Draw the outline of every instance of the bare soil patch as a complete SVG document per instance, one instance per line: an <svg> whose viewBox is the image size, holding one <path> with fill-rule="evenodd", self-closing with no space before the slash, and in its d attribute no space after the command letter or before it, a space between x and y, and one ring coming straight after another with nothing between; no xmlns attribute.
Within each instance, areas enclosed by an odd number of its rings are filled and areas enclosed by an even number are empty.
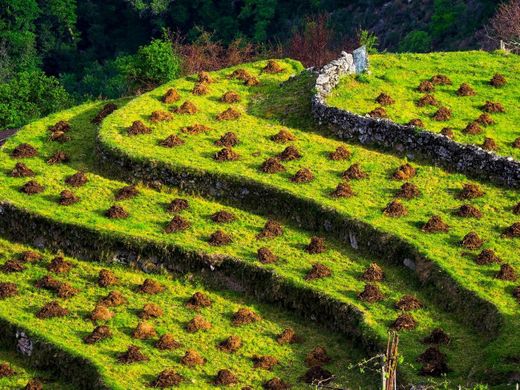
<svg viewBox="0 0 520 390"><path fill-rule="evenodd" d="M516 141L514 141L512 146L515 148L519 148L520 150L520 137L519 137L514 140Z"/></svg>
<svg viewBox="0 0 520 390"><path fill-rule="evenodd" d="M112 103L108 103L103 106L103 107L96 115L91 121L91 123L99 125L107 116L114 112L118 108L116 104Z"/></svg>
<svg viewBox="0 0 520 390"><path fill-rule="evenodd" d="M471 250L479 249L483 244L484 240L480 238L478 234L475 232L469 232L469 233L465 235L461 242L461 245L465 248Z"/></svg>
<svg viewBox="0 0 520 390"><path fill-rule="evenodd" d="M88 182L88 178L85 173L80 171L68 177L65 181L66 184L75 187L79 187L83 186Z"/></svg>
<svg viewBox="0 0 520 390"><path fill-rule="evenodd" d="M496 151L499 149L498 145L494 139L487 137L486 137L482 145L480 146L485 150L492 151Z"/></svg>
<svg viewBox="0 0 520 390"><path fill-rule="evenodd" d="M261 171L265 173L276 173L285 172L286 168L284 167L279 158L271 157L265 161L263 162L261 167Z"/></svg>
<svg viewBox="0 0 520 390"><path fill-rule="evenodd" d="M40 261L42 259L42 255L40 253L33 251L29 250L21 253L19 257L20 261L25 262L32 263Z"/></svg>
<svg viewBox="0 0 520 390"><path fill-rule="evenodd" d="M293 177L290 180L295 183L308 183L314 180L314 175L310 169L306 168L301 168L301 169L297 171Z"/></svg>
<svg viewBox="0 0 520 390"><path fill-rule="evenodd" d="M36 181L35 180L31 180L27 182L20 188L20 192L30 195L37 194L43 192L44 188L44 186L40 184Z"/></svg>
<svg viewBox="0 0 520 390"><path fill-rule="evenodd" d="M142 121L137 120L132 123L132 124L127 130L128 135L132 136L133 135L149 134L152 132L151 128L147 127Z"/></svg>
<svg viewBox="0 0 520 390"><path fill-rule="evenodd" d="M446 121L450 120L452 115L452 111L449 108L445 107L441 107L434 113L433 118L434 120L439 121Z"/></svg>
<svg viewBox="0 0 520 390"><path fill-rule="evenodd" d="M162 317L164 313L163 309L158 305L154 303L146 303L143 307L139 314L139 317L144 320Z"/></svg>
<svg viewBox="0 0 520 390"><path fill-rule="evenodd" d="M319 385L325 385L333 380L333 374L329 371L325 369L318 365L312 367L308 369L301 379L306 383L310 384Z"/></svg>
<svg viewBox="0 0 520 390"><path fill-rule="evenodd" d="M0 268L2 272L7 273L21 272L25 270L26 268L25 266L20 260L16 259L10 259L5 262Z"/></svg>
<svg viewBox="0 0 520 390"><path fill-rule="evenodd" d="M367 269L365 270L361 276L361 280L372 282L379 282L383 280L384 278L384 272L382 268L376 263L371 263Z"/></svg>
<svg viewBox="0 0 520 390"><path fill-rule="evenodd" d="M484 113L480 115L476 120L477 123L483 126L489 126L495 123L495 122L491 116L487 113Z"/></svg>
<svg viewBox="0 0 520 390"><path fill-rule="evenodd" d="M70 125L67 121L61 120L56 123L48 128L49 131L53 133L56 132L61 132L65 133L71 130L71 126Z"/></svg>
<svg viewBox="0 0 520 390"><path fill-rule="evenodd" d="M198 112L198 108L191 102L190 101L186 101L179 107L174 108L173 112L177 113L178 114L185 114L192 115Z"/></svg>
<svg viewBox="0 0 520 390"><path fill-rule="evenodd" d="M388 114L384 108L382 107L377 107L368 113L369 116L373 118L388 118Z"/></svg>
<svg viewBox="0 0 520 390"><path fill-rule="evenodd" d="M443 221L441 217L437 215L433 215L423 226L421 230L424 232L431 233L448 232L449 230L449 226Z"/></svg>
<svg viewBox="0 0 520 390"><path fill-rule="evenodd" d="M215 160L220 162L235 161L239 159L240 155L231 148L230 147L226 147L215 153L214 158Z"/></svg>
<svg viewBox="0 0 520 390"><path fill-rule="evenodd" d="M53 258L47 267L47 271L51 272L58 274L67 273L75 266L70 262L66 261L62 256L55 256L57 257Z"/></svg>
<svg viewBox="0 0 520 390"><path fill-rule="evenodd" d="M294 146L290 146L286 147L278 156L282 161L291 161L296 160L301 158L302 156L298 149Z"/></svg>
<svg viewBox="0 0 520 390"><path fill-rule="evenodd" d="M441 131L440 134L445 136L450 139L454 139L454 133L452 128L448 127L444 127Z"/></svg>
<svg viewBox="0 0 520 390"><path fill-rule="evenodd" d="M241 101L241 97L240 96L237 92L233 91L229 91L225 93L224 94L220 99L221 102L228 103L236 103Z"/></svg>
<svg viewBox="0 0 520 390"><path fill-rule="evenodd" d="M378 103L382 106L384 106L391 105L395 103L395 100L389 95L385 93L380 93L375 100Z"/></svg>
<svg viewBox="0 0 520 390"><path fill-rule="evenodd" d="M474 199L480 197L482 197L485 193L481 188L479 185L471 183L466 183L465 185L464 183L462 190L458 193L457 198L462 199Z"/></svg>
<svg viewBox="0 0 520 390"><path fill-rule="evenodd" d="M198 352L192 349L188 349L185 353L185 355L181 358L180 362L184 365L189 367L193 367L201 365L204 365L206 361L205 360Z"/></svg>
<svg viewBox="0 0 520 390"><path fill-rule="evenodd" d="M490 85L492 85L494 87L498 88L502 87L507 84L507 81L504 75L497 73L492 77L492 78L490 81Z"/></svg>
<svg viewBox="0 0 520 390"><path fill-rule="evenodd" d="M189 208L189 203L187 199L179 198L174 198L170 203L167 208L167 211L171 213L179 213Z"/></svg>
<svg viewBox="0 0 520 390"><path fill-rule="evenodd" d="M182 145L186 142L179 137L179 136L173 134L160 141L159 140L159 145L165 147L171 148Z"/></svg>
<svg viewBox="0 0 520 390"><path fill-rule="evenodd" d="M309 270L304 279L308 281L319 279L326 277L328 277L332 275L332 270L331 272L330 268L323 264L319 263L314 263L316 264L313 264L311 269Z"/></svg>
<svg viewBox="0 0 520 390"><path fill-rule="evenodd" d="M191 320L187 323L186 327L186 331L189 333L195 333L199 331L200 330L207 330L211 329L212 325L200 315L197 315Z"/></svg>
<svg viewBox="0 0 520 390"><path fill-rule="evenodd" d="M468 84L466 83L462 83L456 93L457 93L458 96L472 96L476 95L476 93L474 89Z"/></svg>
<svg viewBox="0 0 520 390"><path fill-rule="evenodd" d="M168 121L173 119L173 116L171 112L168 112L160 110L155 110L157 111L153 111L150 117L151 122L156 123L164 121Z"/></svg>
<svg viewBox="0 0 520 390"><path fill-rule="evenodd" d="M195 292L188 300L186 303L186 307L197 311L203 308L209 307L213 304L212 303L211 299L205 294L201 292Z"/></svg>
<svg viewBox="0 0 520 390"><path fill-rule="evenodd" d="M197 82L192 90L192 94L200 96L206 95L209 93L209 89L208 85L204 82Z"/></svg>
<svg viewBox="0 0 520 390"><path fill-rule="evenodd" d="M31 177L35 176L35 175L34 171L30 169L27 165L21 162L19 162L15 164L15 166L10 173L11 177Z"/></svg>
<svg viewBox="0 0 520 390"><path fill-rule="evenodd" d="M191 227L191 223L187 220L179 215L175 215L171 220L166 226L165 228L165 232L169 234L178 232L186 230Z"/></svg>
<svg viewBox="0 0 520 390"><path fill-rule="evenodd" d="M184 127L180 130L184 133L186 133L191 135L195 135L210 131L211 129L208 127L202 124L195 124L190 126Z"/></svg>
<svg viewBox="0 0 520 390"><path fill-rule="evenodd" d="M411 119L407 124L408 126L412 126L422 128L424 128L424 124L422 120L418 118L413 118L415 119Z"/></svg>
<svg viewBox="0 0 520 390"><path fill-rule="evenodd" d="M23 143L15 147L11 153L11 156L18 159L23 158L29 158L34 157L38 155L38 150L31 145L26 143Z"/></svg>
<svg viewBox="0 0 520 390"><path fill-rule="evenodd" d="M331 194L332 197L339 198L348 198L354 196L354 193L352 188L349 183L339 183L336 188Z"/></svg>
<svg viewBox="0 0 520 390"><path fill-rule="evenodd" d="M432 332L428 336L423 339L423 343L428 344L443 344L447 345L451 342L451 338L449 336L443 329L439 328L436 328L432 330Z"/></svg>
<svg viewBox="0 0 520 390"><path fill-rule="evenodd" d="M222 246L230 244L233 242L232 237L226 233L221 230L218 230L211 234L208 241L209 245L214 246Z"/></svg>
<svg viewBox="0 0 520 390"><path fill-rule="evenodd" d="M232 318L232 322L233 326L240 326L250 324L261 320L261 318L258 314L247 308L240 308L238 311L233 314Z"/></svg>
<svg viewBox="0 0 520 390"><path fill-rule="evenodd" d="M383 212L385 216L392 217L397 217L406 216L408 213L408 211L402 203L398 200L393 200L384 208Z"/></svg>
<svg viewBox="0 0 520 390"><path fill-rule="evenodd" d="M105 306L98 304L97 304L90 314L89 317L93 322L102 321L107 321L113 318L114 314Z"/></svg>
<svg viewBox="0 0 520 390"><path fill-rule="evenodd" d="M495 277L498 279L508 281L516 281L518 278L518 274L514 268L511 265L507 264L502 264L499 271L496 273Z"/></svg>
<svg viewBox="0 0 520 390"><path fill-rule="evenodd" d="M63 317L68 315L69 311L66 309L60 306L60 304L56 301L51 301L43 306L36 314L36 317L40 319L44 319L58 317Z"/></svg>
<svg viewBox="0 0 520 390"><path fill-rule="evenodd" d="M51 165L69 162L70 160L69 156L64 152L62 151L58 151L54 153L47 161L48 164Z"/></svg>
<svg viewBox="0 0 520 390"><path fill-rule="evenodd" d="M286 328L278 335L277 335L276 339L277 343L281 345L298 343L301 342L301 339L295 332L292 328Z"/></svg>
<svg viewBox="0 0 520 390"><path fill-rule="evenodd" d="M16 371L13 369L11 367L7 362L1 362L0 365L0 380L1 378L10 377L16 375Z"/></svg>
<svg viewBox="0 0 520 390"><path fill-rule="evenodd" d="M118 279L113 272L113 271L106 269L102 269L99 271L98 278L98 285L101 287L107 287L115 285L118 283Z"/></svg>
<svg viewBox="0 0 520 390"><path fill-rule="evenodd" d="M503 236L509 238L515 238L520 237L520 222L516 222L504 230Z"/></svg>
<svg viewBox="0 0 520 390"><path fill-rule="evenodd" d="M329 159L335 161L341 161L350 159L351 155L351 153L346 147L342 146L338 146L335 151L331 152L329 155Z"/></svg>
<svg viewBox="0 0 520 390"><path fill-rule="evenodd" d="M127 300L120 291L111 291L107 296L100 298L99 302L98 303L107 307L114 307L122 305L127 303Z"/></svg>
<svg viewBox="0 0 520 390"><path fill-rule="evenodd" d="M166 104L170 104L178 101L179 99L180 101L180 95L177 90L176 90L172 88L168 89L164 96L162 98L162 102Z"/></svg>
<svg viewBox="0 0 520 390"><path fill-rule="evenodd" d="M278 222L273 220L267 220L262 230L256 237L258 239L262 239L267 238L269 239L277 237L283 235L283 229L282 225Z"/></svg>
<svg viewBox="0 0 520 390"><path fill-rule="evenodd" d="M285 143L289 142L296 141L296 137L290 132L286 129L281 129L278 133L272 136L271 135L271 140L278 143Z"/></svg>
<svg viewBox="0 0 520 390"><path fill-rule="evenodd" d="M311 254L317 254L322 253L326 251L325 240L323 237L322 237L315 236L311 237L310 242L306 247L306 251Z"/></svg>
<svg viewBox="0 0 520 390"><path fill-rule="evenodd" d="M363 179L368 178L368 173L364 172L358 163L354 163L346 170L342 173L342 178L346 180L359 180Z"/></svg>
<svg viewBox="0 0 520 390"><path fill-rule="evenodd" d="M159 338L159 339L155 344L156 348L160 350L170 350L177 349L181 347L181 343L176 340L172 334L167 333L163 335Z"/></svg>
<svg viewBox="0 0 520 390"><path fill-rule="evenodd" d="M486 102L482 108L483 111L490 113L501 113L505 112L505 110L502 104L498 102L486 101Z"/></svg>
<svg viewBox="0 0 520 390"><path fill-rule="evenodd" d="M377 285L371 284L365 284L364 289L363 291L358 294L358 299L361 299L360 300L368 303L372 303L384 300L385 297Z"/></svg>
<svg viewBox="0 0 520 390"><path fill-rule="evenodd" d="M58 203L63 206L68 206L76 203L79 202L80 198L73 193L72 191L68 190L64 190L60 193L60 197Z"/></svg>
<svg viewBox="0 0 520 390"><path fill-rule="evenodd" d="M439 103L435 98L434 96L430 94L427 94L423 96L416 102L416 105L419 107L423 107L428 105L437 106Z"/></svg>
<svg viewBox="0 0 520 390"><path fill-rule="evenodd" d="M224 111L216 116L216 119L219 121L235 120L239 118L242 114L240 112L232 108L229 108Z"/></svg>
<svg viewBox="0 0 520 390"><path fill-rule="evenodd" d="M234 385L238 383L238 380L234 373L227 369L223 369L219 370L213 382L214 386L229 386Z"/></svg>
<svg viewBox="0 0 520 390"><path fill-rule="evenodd" d="M404 314L399 315L394 322L391 327L393 329L398 331L403 330L410 330L414 329L417 325L417 323L413 316L407 313L402 313Z"/></svg>
<svg viewBox="0 0 520 390"><path fill-rule="evenodd" d="M481 134L483 130L482 129L479 124L475 121L468 124L463 131L466 134L472 135L476 135Z"/></svg>
<svg viewBox="0 0 520 390"><path fill-rule="evenodd" d="M289 389L293 386L285 382L280 378L279 377L275 377L265 382L262 387L267 390L284 390Z"/></svg>
<svg viewBox="0 0 520 390"><path fill-rule="evenodd" d="M493 250L489 249L483 249L480 254L476 257L475 262L480 265L486 265L496 263L501 263L502 261L496 254Z"/></svg>
<svg viewBox="0 0 520 390"><path fill-rule="evenodd" d="M0 282L0 299L4 299L12 297L18 295L18 289L16 284L15 283L7 282Z"/></svg>
<svg viewBox="0 0 520 390"><path fill-rule="evenodd" d="M31 379L30 379L24 388L24 390L43 390L43 384L39 379L35 378Z"/></svg>
<svg viewBox="0 0 520 390"><path fill-rule="evenodd" d="M219 343L218 348L223 351L229 353L233 353L237 351L242 345L241 337L232 335L223 341Z"/></svg>
<svg viewBox="0 0 520 390"><path fill-rule="evenodd" d="M213 83L214 81L209 73L204 71L202 71L198 73L198 82L201 83Z"/></svg>
<svg viewBox="0 0 520 390"><path fill-rule="evenodd" d="M512 294L514 298L516 298L517 301L520 305L520 286L516 286L513 290L513 294Z"/></svg>
<svg viewBox="0 0 520 390"><path fill-rule="evenodd" d="M128 349L123 354L119 355L118 359L119 363L126 364L130 364L135 362L148 361L149 359L148 357L141 352L140 348L134 345L132 345L128 347Z"/></svg>
<svg viewBox="0 0 520 390"><path fill-rule="evenodd" d="M141 340L145 340L153 338L157 336L157 331L156 333L155 329L152 324L145 322L139 322L137 326L134 330L132 334L133 338Z"/></svg>
<svg viewBox="0 0 520 390"><path fill-rule="evenodd" d="M459 209L455 212L455 215L466 218L475 218L480 219L483 215L481 211L476 207L472 205L468 204L463 204L465 205L461 205Z"/></svg>
<svg viewBox="0 0 520 390"><path fill-rule="evenodd" d="M111 219L124 219L129 217L129 213L121 206L117 205L113 205L105 212L105 216Z"/></svg>
<svg viewBox="0 0 520 390"><path fill-rule="evenodd" d="M429 80L435 85L452 85L452 81L450 80L448 76L442 74L439 74L432 76L433 77Z"/></svg>
<svg viewBox="0 0 520 390"><path fill-rule="evenodd" d="M215 141L215 145L220 146L231 148L239 144L239 141L237 135L233 132L226 132L219 140Z"/></svg>
<svg viewBox="0 0 520 390"><path fill-rule="evenodd" d="M150 386L156 388L166 388L175 387L179 385L184 381L184 377L176 372L174 369L164 369L157 377L157 378L150 383Z"/></svg>
<svg viewBox="0 0 520 390"><path fill-rule="evenodd" d="M251 76L244 81L244 85L249 86L255 86L259 84L260 84L260 82L258 78L254 76Z"/></svg>
<svg viewBox="0 0 520 390"><path fill-rule="evenodd" d="M275 357L271 355L254 355L252 359L253 361L253 368L257 369L272 370L278 363L279 365L279 360Z"/></svg>
<svg viewBox="0 0 520 390"><path fill-rule="evenodd" d="M273 60L268 60L267 64L266 65L262 70L263 72L268 73L279 73L284 71L284 70L280 64L277 61Z"/></svg>
<svg viewBox="0 0 520 390"><path fill-rule="evenodd" d="M235 215L230 212L223 210L221 210L211 215L211 220L216 223L229 223L235 221L236 219Z"/></svg>
<svg viewBox="0 0 520 390"><path fill-rule="evenodd" d="M416 175L416 169L408 163L406 163L402 165L393 173L393 178L397 180L408 180L412 178Z"/></svg>
<svg viewBox="0 0 520 390"><path fill-rule="evenodd" d="M435 90L435 86L434 85L431 81L425 80L421 82L417 88L418 91L421 92L432 92Z"/></svg>
<svg viewBox="0 0 520 390"><path fill-rule="evenodd" d="M312 367L326 364L330 362L331 358L329 357L325 348L321 346L317 346L306 355L305 362L308 367Z"/></svg>
<svg viewBox="0 0 520 390"><path fill-rule="evenodd" d="M397 310L408 311L416 310L422 308L423 306L422 302L414 296L410 295L404 295L397 303L396 301L395 307Z"/></svg>
<svg viewBox="0 0 520 390"><path fill-rule="evenodd" d="M512 212L512 213L516 215L520 215L520 202L519 202L513 207Z"/></svg>
<svg viewBox="0 0 520 390"><path fill-rule="evenodd" d="M417 197L420 196L420 191L416 185L412 183L404 183L403 184L397 192L395 197L406 199L412 199Z"/></svg>
<svg viewBox="0 0 520 390"><path fill-rule="evenodd" d="M152 279L147 279L143 280L145 281L139 286L138 290L139 292L151 295L156 295L154 294L162 293L165 289L165 287L157 281Z"/></svg>
<svg viewBox="0 0 520 390"><path fill-rule="evenodd" d="M116 191L115 198L118 201L129 199L134 197L138 195L140 193L135 185L130 185L123 187Z"/></svg>
<svg viewBox="0 0 520 390"><path fill-rule="evenodd" d="M417 361L423 364L423 365L420 371L420 375L439 377L449 372L450 371L447 365L446 360L446 355L439 351L438 347L429 347L426 351L421 354L417 359Z"/></svg>
<svg viewBox="0 0 520 390"><path fill-rule="evenodd" d="M257 258L261 263L266 264L271 264L276 262L277 260L277 256L268 248L266 247L262 247L258 249L257 254Z"/></svg>

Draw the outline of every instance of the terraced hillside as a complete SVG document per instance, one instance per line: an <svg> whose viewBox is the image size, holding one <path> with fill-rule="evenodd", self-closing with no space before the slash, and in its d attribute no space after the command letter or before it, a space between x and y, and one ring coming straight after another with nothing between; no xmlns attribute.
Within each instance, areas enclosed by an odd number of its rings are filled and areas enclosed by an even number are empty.
<svg viewBox="0 0 520 390"><path fill-rule="evenodd" d="M382 349L388 328L400 330L400 351L406 363L401 366L402 382L443 381L429 377L445 375L451 384L504 383L514 371L520 343L514 332L520 313L513 290L516 284L503 276L518 267L518 241L513 230L518 193L481 183L464 187L468 179L414 161L411 167L401 158L337 141L309 121L309 106L313 76L306 72L280 86L290 75L300 73L301 65L289 60L272 63L254 63L212 74L178 80L129 102L116 102L120 108L106 118L99 129L92 121L102 106L96 103L80 106L28 125L3 147L0 195L4 202L1 232L10 238L35 243L84 257L123 262L146 270L197 271L202 277L254 295L259 300L274 302L323 323L343 335L351 337L371 355ZM371 376L357 376L343 368L360 356L348 349L337 365L323 366L337 375L336 384L371 386ZM145 371L131 371L136 384L152 381L167 361L153 359ZM127 321L120 339L129 341L141 301L130 314L123 309L111 321ZM93 362L116 387L119 367L106 364L106 356ZM257 386L269 378L257 376L246 363L236 363L244 372L241 383L252 377ZM298 372L289 373L277 372L285 380L302 387L303 364ZM469 250L458 243L471 230L476 230L485 243L473 240ZM192 370L184 376L208 382L209 371L194 374ZM88 286L79 282L86 272L67 281L83 291ZM508 267L501 267L488 249L495 251ZM78 262L89 272L92 287L93 266ZM120 279L136 280L145 276L135 273ZM74 347L83 350L81 337L76 337ZM48 320L50 332L60 320ZM144 182L131 187L124 179ZM429 342L442 342L431 350ZM419 357L429 347L430 355ZM78 295L79 301L92 294ZM60 346L58 337L50 341ZM174 363L175 370L185 369Z"/></svg>
<svg viewBox="0 0 520 390"><path fill-rule="evenodd" d="M371 56L371 75L365 75L344 77L337 89L333 92L328 100L330 105L342 108L363 115L367 114L377 117L386 117L398 123L407 124L411 121L418 127L444 134L458 142L477 145L503 156L511 156L520 161L520 132L518 125L520 118L519 104L520 76L520 58L516 55L510 55L500 52L490 53L484 52L408 54L384 54Z"/></svg>

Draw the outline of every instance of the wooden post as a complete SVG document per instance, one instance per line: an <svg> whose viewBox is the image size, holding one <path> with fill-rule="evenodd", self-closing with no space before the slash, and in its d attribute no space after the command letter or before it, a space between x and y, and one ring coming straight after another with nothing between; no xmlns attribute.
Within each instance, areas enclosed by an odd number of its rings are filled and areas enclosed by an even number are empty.
<svg viewBox="0 0 520 390"><path fill-rule="evenodd" d="M399 335L394 331L390 331L388 334L388 338L387 347L383 369L382 388L384 390L397 390L397 375L398 355L398 351Z"/></svg>

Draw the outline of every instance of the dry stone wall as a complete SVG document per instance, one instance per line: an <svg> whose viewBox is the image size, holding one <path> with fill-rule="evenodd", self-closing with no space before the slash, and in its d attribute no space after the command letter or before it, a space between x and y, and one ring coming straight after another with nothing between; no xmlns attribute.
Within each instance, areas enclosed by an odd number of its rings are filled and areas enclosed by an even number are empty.
<svg viewBox="0 0 520 390"><path fill-rule="evenodd" d="M315 88L316 92L312 99L312 107L313 115L320 124L328 125L339 138L356 140L363 144L371 144L405 153L412 159L417 156L428 160L448 170L460 172L471 177L485 179L499 185L515 188L520 188L520 163L512 158L499 156L492 152L487 151L477 146L458 143L442 135L427 131L421 131L413 126L401 125L388 120L359 115L339 108L327 106L326 98L338 84L341 76L348 74L358 74L368 71L368 56L365 47L361 47L351 54L342 52L341 57L326 65L318 71Z"/></svg>

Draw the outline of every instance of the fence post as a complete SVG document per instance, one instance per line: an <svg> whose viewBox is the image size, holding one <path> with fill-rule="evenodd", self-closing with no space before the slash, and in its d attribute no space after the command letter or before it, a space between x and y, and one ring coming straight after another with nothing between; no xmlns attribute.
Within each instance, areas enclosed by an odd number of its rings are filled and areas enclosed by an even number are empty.
<svg viewBox="0 0 520 390"><path fill-rule="evenodd" d="M388 334L387 350L386 351L385 360L382 372L382 390L397 390L397 375L398 355L398 351L399 335L394 331L390 331Z"/></svg>

